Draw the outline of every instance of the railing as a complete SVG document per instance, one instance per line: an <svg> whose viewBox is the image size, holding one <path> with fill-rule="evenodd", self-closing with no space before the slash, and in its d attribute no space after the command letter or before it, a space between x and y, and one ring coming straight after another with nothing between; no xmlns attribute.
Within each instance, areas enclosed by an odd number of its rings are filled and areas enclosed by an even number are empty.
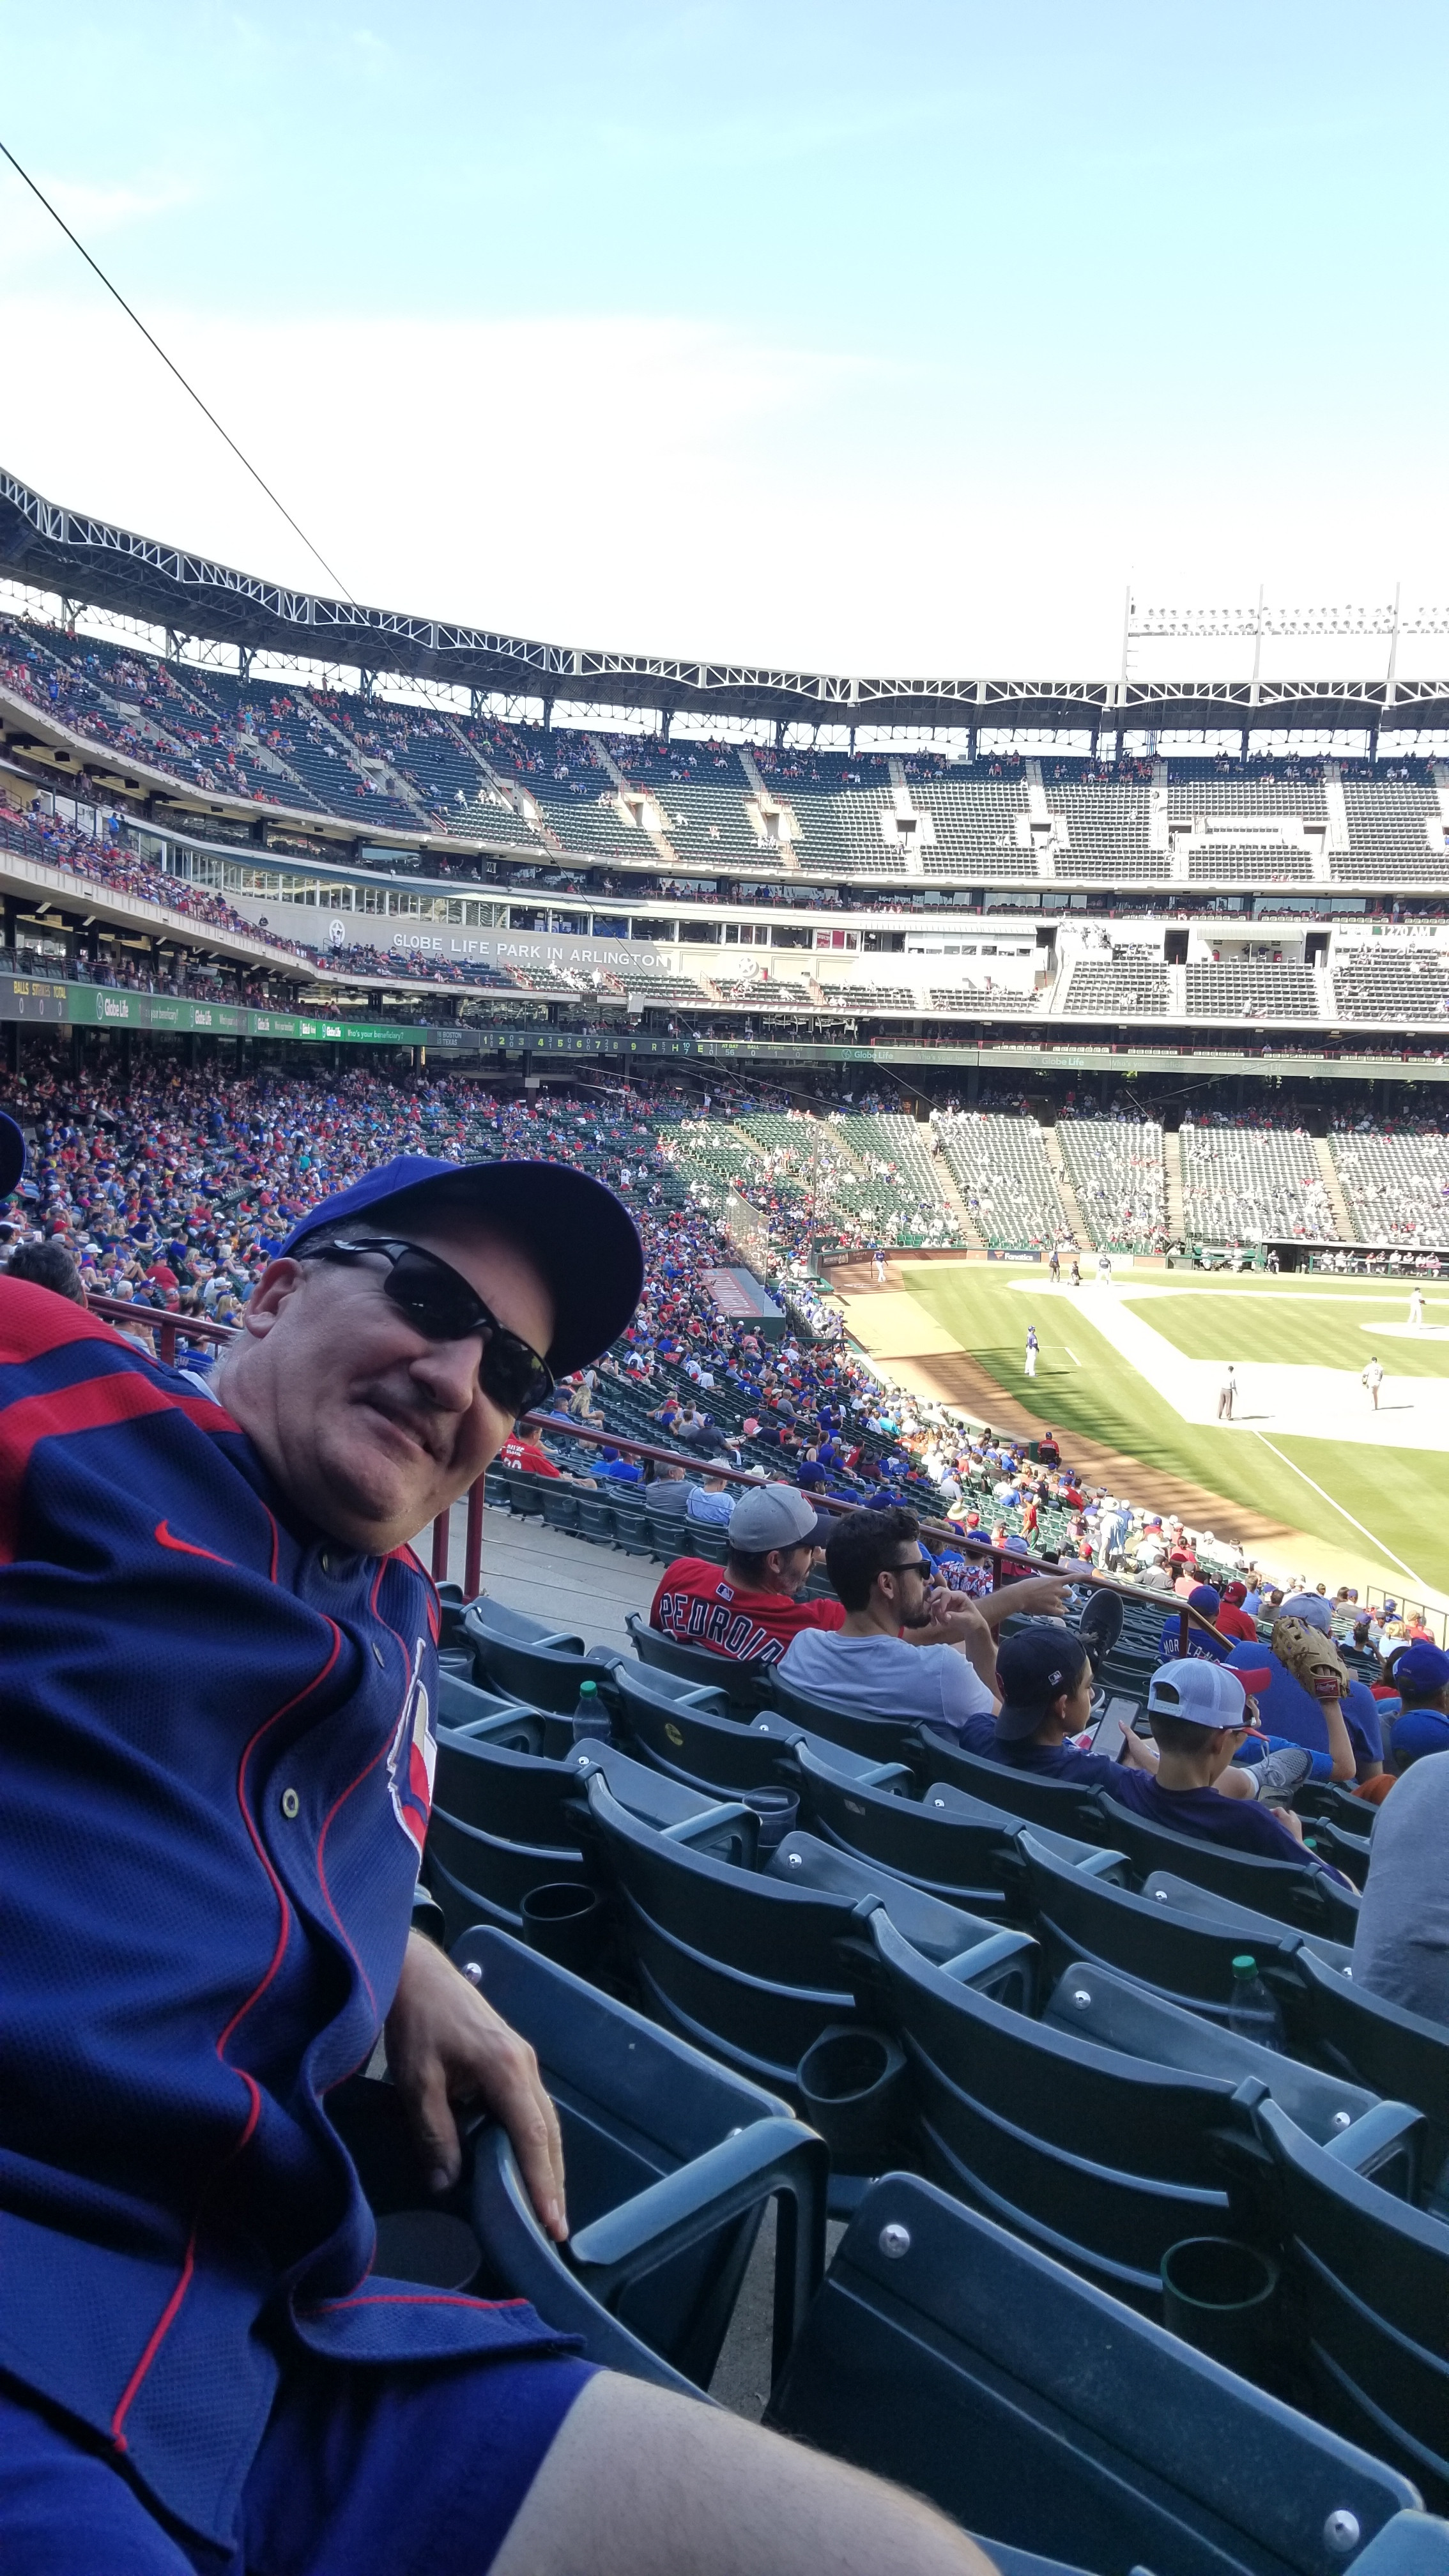
<svg viewBox="0 0 1449 2576"><path fill-rule="evenodd" d="M89 1310L109 1321L142 1327L159 1342L161 1362L174 1367L178 1338L209 1341L223 1347L237 1338L236 1327L97 1295L88 1299ZM621 1456L699 1471L703 1463L699 1456L631 1439L602 1427L578 1423L566 1416L534 1412L521 1417L520 1427L533 1431L551 1431L592 1444L610 1446ZM1061 1565L959 1531L950 1523L921 1518L921 1530L991 1564L993 1591L1026 1574L1062 1576ZM1186 1654L1192 1627L1218 1635L1210 1619L1186 1604L1119 1578L1089 1569L1066 1578L1144 1604L1178 1612L1180 1651ZM481 1581L485 1478L477 1478L466 1495L463 1592L467 1600L477 1595ZM451 1506L437 1515L431 1527L430 1570L435 1583L447 1580L451 1541ZM710 1463L708 1473L728 1483L758 1486L760 1471ZM808 1496L818 1509L844 1514L864 1507L840 1497Z"/></svg>

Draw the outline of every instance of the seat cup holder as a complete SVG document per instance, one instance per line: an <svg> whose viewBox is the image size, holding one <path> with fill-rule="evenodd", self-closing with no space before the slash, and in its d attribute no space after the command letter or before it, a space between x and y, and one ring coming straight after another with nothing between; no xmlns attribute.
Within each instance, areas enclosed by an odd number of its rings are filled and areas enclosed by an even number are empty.
<svg viewBox="0 0 1449 2576"><path fill-rule="evenodd" d="M592 1979L598 1973L603 1949L603 1900L595 1889L578 1882L549 1882L526 1892L519 1909L524 1942L550 1960L582 1977Z"/></svg>
<svg viewBox="0 0 1449 2576"><path fill-rule="evenodd" d="M833 2025L824 2030L799 2063L796 2081L803 2117L822 2135L837 2167L872 2173L884 2169L896 2154L906 2111L908 2088L906 2060L898 2043L884 2032L865 2026Z"/></svg>
<svg viewBox="0 0 1449 2576"><path fill-rule="evenodd" d="M1161 2261L1164 2324L1185 2342L1243 2376L1260 2380L1276 2359L1279 2266L1273 2258L1255 2246L1227 2238L1206 2236L1182 2240L1168 2249Z"/></svg>
<svg viewBox="0 0 1449 2576"><path fill-rule="evenodd" d="M739 1801L759 1817L758 1854L761 1860L776 1848L795 1827L798 1819L800 1801L798 1793L789 1789L767 1786L739 1792Z"/></svg>

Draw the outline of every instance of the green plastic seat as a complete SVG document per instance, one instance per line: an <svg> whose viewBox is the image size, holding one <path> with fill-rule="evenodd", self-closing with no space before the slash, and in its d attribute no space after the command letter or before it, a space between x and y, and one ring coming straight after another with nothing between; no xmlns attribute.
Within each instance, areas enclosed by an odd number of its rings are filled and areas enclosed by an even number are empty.
<svg viewBox="0 0 1449 2576"><path fill-rule="evenodd" d="M1184 2342L920 2178L895 2172L875 2183L857 2209L772 2399L765 2419L781 2430L926 2496L980 2538L994 2565L1015 2571L1015 2549L1117 2576L1328 2576L1351 2561L1358 2576L1449 2576L1449 2528L1414 2511L1419 2499L1410 2478L1198 2354Z"/></svg>

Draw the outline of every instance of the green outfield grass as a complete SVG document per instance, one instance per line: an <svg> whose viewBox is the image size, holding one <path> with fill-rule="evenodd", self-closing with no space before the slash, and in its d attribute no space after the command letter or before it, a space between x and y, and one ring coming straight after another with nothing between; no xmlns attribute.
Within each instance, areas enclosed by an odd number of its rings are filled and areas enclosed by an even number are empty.
<svg viewBox="0 0 1449 2576"><path fill-rule="evenodd" d="M901 1264L902 1286L1034 1418L1109 1446L1153 1469L1184 1475L1250 1510L1272 1516L1412 1588L1410 1576L1436 1592L1449 1593L1449 1524L1444 1463L1435 1453L1275 1435L1272 1444L1247 1432L1188 1424L1091 1324L1091 1289L1074 1298L1025 1299L1013 1293L1012 1277L1043 1275L1038 1270ZM1407 1293L1345 1283L1249 1282L1214 1280L1213 1291L1143 1301L1142 1316L1189 1356L1293 1360L1360 1369L1375 1345L1354 1318L1403 1320ZM1444 1347L1393 1340L1380 1355L1389 1374L1436 1370ZM1021 1362L1027 1323L1034 1322L1042 1345L1035 1382L1025 1380ZM1449 1322L1446 1301L1429 1296L1428 1320Z"/></svg>
<svg viewBox="0 0 1449 2576"><path fill-rule="evenodd" d="M1417 1341L1405 1335L1384 1336L1381 1350L1374 1337L1377 1326L1406 1322L1407 1298L1403 1291L1358 1293L1349 1285L1296 1290L1287 1280L1269 1290L1245 1291L1236 1283L1215 1282L1168 1296L1146 1296L1138 1307L1143 1319L1187 1358L1319 1365L1358 1372L1375 1350L1391 1375L1449 1377L1449 1342ZM1449 1297L1426 1297L1426 1323L1432 1327L1449 1326ZM1121 1283L1127 1303L1133 1303L1131 1280Z"/></svg>

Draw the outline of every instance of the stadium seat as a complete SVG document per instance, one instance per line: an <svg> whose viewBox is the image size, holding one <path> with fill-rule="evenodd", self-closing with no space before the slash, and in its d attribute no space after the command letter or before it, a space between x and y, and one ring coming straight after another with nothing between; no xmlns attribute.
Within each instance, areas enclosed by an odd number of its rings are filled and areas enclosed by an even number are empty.
<svg viewBox="0 0 1449 2576"><path fill-rule="evenodd" d="M1196 2353L1191 2347L920 2178L891 2173L862 2199L770 2402L766 2420L783 2431L925 2495L976 2535L1003 2570L1016 2549L1111 2576L1325 2576L1350 2559L1361 2576L1449 2576L1449 2529L1420 2515L1411 2479Z"/></svg>
<svg viewBox="0 0 1449 2576"><path fill-rule="evenodd" d="M643 1760L673 1777L717 1793L739 1794L747 1790L779 1785L784 1772L795 1767L789 1747L744 1725L723 1712L727 1707L723 1694L698 1689L669 1702L639 1687L623 1666L615 1686L630 1747ZM700 1703L714 1701L714 1709Z"/></svg>
<svg viewBox="0 0 1449 2576"><path fill-rule="evenodd" d="M615 1542L615 1528L613 1512L607 1500L601 1496L584 1491L579 1494L576 1526L580 1535L595 1543L606 1543L612 1548Z"/></svg>
<svg viewBox="0 0 1449 2576"><path fill-rule="evenodd" d="M1046 1829L1098 1844L1111 1840L1101 1803L1087 1787L1022 1770L973 1754L941 1729L923 1725L919 1730L919 1745L924 1754L924 1775L933 1784L950 1784L976 1799Z"/></svg>
<svg viewBox="0 0 1449 2576"><path fill-rule="evenodd" d="M771 1668L759 1662L741 1662L715 1653L707 1647L681 1644L652 1628L637 1612L629 1612L625 1623L640 1661L691 1683L726 1692L731 1705L753 1715L766 1700Z"/></svg>
<svg viewBox="0 0 1449 2576"><path fill-rule="evenodd" d="M604 1766L617 1794L643 1815L664 1826L688 1817L713 1803L708 1793L698 1796L599 1740L575 1747L566 1721L521 1708L466 1729L440 1732L432 1811L425 1850L425 1874L443 1913L449 1942L480 1921L520 1931L524 1898L541 1885L588 1884L592 1875L583 1851L586 1781L591 1768Z"/></svg>
<svg viewBox="0 0 1449 2576"><path fill-rule="evenodd" d="M1354 2171L1333 2144L1311 2140L1278 2102L1265 2099L1256 2110L1257 2129L1274 2156L1283 2202L1289 2286L1298 2304L1304 2350L1323 2417L1407 2472L1438 2511L1449 2507L1449 2226Z"/></svg>
<svg viewBox="0 0 1449 2576"><path fill-rule="evenodd" d="M1318 1943L1307 1942L1295 1956L1293 1989L1284 2002L1294 2047L1383 2095L1412 2105L1425 2119L1425 2175L1444 2197L1449 2180L1449 2029L1384 2000L1351 1980L1351 1954L1326 1954Z"/></svg>
<svg viewBox="0 0 1449 2576"><path fill-rule="evenodd" d="M579 1497L573 1487L559 1480L548 1483L543 1496L543 1515L546 1526L572 1533L578 1527Z"/></svg>
<svg viewBox="0 0 1449 2576"><path fill-rule="evenodd" d="M1152 1823L1116 1800L1100 1799L1104 1832L1128 1860L1132 1873L1142 1880L1161 1869L1191 1879L1243 1906L1351 1946L1358 1913L1359 1896L1319 1872L1288 1862L1230 1850Z"/></svg>
<svg viewBox="0 0 1449 2576"><path fill-rule="evenodd" d="M620 1657L607 1649L584 1650L582 1639L550 1628L546 1623L525 1621L520 1613L508 1612L500 1619L500 1606L484 1598L470 1606L464 1618L464 1634L473 1651L479 1676L498 1690L529 1704L563 1714L573 1712L583 1681L600 1681L600 1666L606 1669Z"/></svg>
<svg viewBox="0 0 1449 2576"><path fill-rule="evenodd" d="M1225 2032L1109 1971L1075 1964L1041 2001L1040 2020L973 1989L971 1957L943 1964L924 1958L878 1907L869 1920L878 1974L868 1985L872 2014L901 2040L911 2066L922 2155L933 2177L1134 2303L1159 2309L1161 2258L1183 2237L1262 2234L1261 2177L1251 2120L1252 2102L1270 2089L1314 2135L1335 2138L1344 2124L1368 2154L1386 2153L1368 2116L1380 2107L1364 2091Z"/></svg>
<svg viewBox="0 0 1449 2576"><path fill-rule="evenodd" d="M1026 1942L798 1832L792 1833L758 1866L756 1818L739 1803L721 1803L673 1829L656 1829L623 1804L601 1773L589 1781L589 1805L608 1874L622 1900L627 1938L647 2007L670 2027L750 2075L793 2095L798 2063L825 2029L857 2019L849 1948L860 1952L859 1907L868 1898L887 1907L906 1944L942 1960L976 1949L983 1980L1010 1980Z"/></svg>
<svg viewBox="0 0 1449 2576"><path fill-rule="evenodd" d="M791 2118L786 2105L506 1937L480 1930L452 1953L459 1967L478 1970L483 1995L532 2045L561 2122L573 2233L566 2254L545 2237L521 2191L510 2152L495 2127L488 2132L474 2166L473 2219L495 2274L567 2330L583 2333L589 2357L639 2371L598 2322L598 2310L698 2390L709 2383L766 2201L777 2202L774 2338L776 2368L795 2340L822 2270L827 2159L821 2142Z"/></svg>
<svg viewBox="0 0 1449 2576"><path fill-rule="evenodd" d="M926 1791L918 1802L910 1793L913 1783L903 1766L883 1763L871 1770L847 1775L802 1740L794 1748L805 1814L812 1829L860 1859L889 1869L943 1901L992 1915L1023 1916L1025 1903L1019 1842L1024 1828L1017 1818L949 1786ZM1068 1862L1110 1857L1089 1846L1056 1836L1054 1846Z"/></svg>
<svg viewBox="0 0 1449 2576"><path fill-rule="evenodd" d="M1166 1999L1225 2023L1233 1988L1233 1959L1248 1949L1281 2001L1287 1987L1299 1987L1298 1961L1310 1946L1310 1937L1268 1917L1211 1898L1194 1909L1190 1884L1157 1872L1142 1893L1134 1893L1091 1862L1071 1866L1038 1834L1027 1828L1018 1839L1030 1926L1041 1945L1049 1973L1058 1977L1074 1960L1105 1965L1138 1980ZM1348 1949L1322 1943L1339 1970L1351 1959ZM1342 2071L1365 2083L1363 2071L1346 2065Z"/></svg>
<svg viewBox="0 0 1449 2576"><path fill-rule="evenodd" d="M916 1750L914 1725L910 1721L874 1717L857 1710L839 1707L824 1697L800 1689L789 1683L776 1668L770 1677L770 1704L784 1717L819 1736L879 1761L909 1762Z"/></svg>
<svg viewBox="0 0 1449 2576"><path fill-rule="evenodd" d="M778 2363L796 2337L822 2270L827 2159L822 2143L790 2116L786 2106L497 1931L475 1930L454 1948L454 1959L537 2055L563 2134L573 2235L566 2253L545 2236L528 2202L502 2128L481 2123L470 2134L469 2169L444 2212L428 2200L397 2096L388 2084L356 2079L331 2098L375 2212L411 2218L415 2242L435 2260L471 2243L471 2267L448 2286L532 2299L555 2327L580 2337L589 2359L694 2396L709 2382L765 2205L777 2198L775 2344Z"/></svg>

